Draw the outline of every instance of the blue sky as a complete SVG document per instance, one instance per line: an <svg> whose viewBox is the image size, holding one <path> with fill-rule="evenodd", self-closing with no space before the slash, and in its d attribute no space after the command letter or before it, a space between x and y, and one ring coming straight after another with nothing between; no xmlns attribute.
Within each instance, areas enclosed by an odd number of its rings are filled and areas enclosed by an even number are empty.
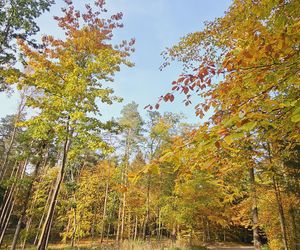
<svg viewBox="0 0 300 250"><path fill-rule="evenodd" d="M124 98L123 103L110 106L104 106L102 110L103 116L106 119L112 116L118 117L122 106L129 102L134 101L139 104L140 112L145 115L144 105L155 103L158 97L170 90L171 83L180 74L181 70L180 65L176 64L172 65L164 70L160 72L159 67L163 61L160 53L167 47L169 47L178 42L181 37L188 33L203 29L203 22L209 20L222 16L229 6L232 0L107 0L106 7L110 13L123 12L124 16L123 22L125 27L117 32L115 37L116 41L125 39L136 38L135 50L136 50L131 59L136 65L132 68L123 68L116 76L113 86L116 95ZM56 0L57 3L52 7L50 13L45 13L38 21L42 34L49 33L55 35L61 34L55 22L52 18L53 15L59 15L62 4L62 0ZM182 102L180 95L173 104L167 103L163 103L160 109L161 112L168 111L184 113L187 118L186 121L193 123L199 122L199 118L195 117L193 106L185 107ZM2 117L15 112L18 98L16 94L9 98L1 92L0 97L0 116ZM89 2L82 0L74 0L74 4L80 9L84 3Z"/></svg>

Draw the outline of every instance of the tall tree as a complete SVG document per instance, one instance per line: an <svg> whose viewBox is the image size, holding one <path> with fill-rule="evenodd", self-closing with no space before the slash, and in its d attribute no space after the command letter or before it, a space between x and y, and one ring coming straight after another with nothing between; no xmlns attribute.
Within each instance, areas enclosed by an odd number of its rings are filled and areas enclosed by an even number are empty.
<svg viewBox="0 0 300 250"><path fill-rule="evenodd" d="M123 240L126 208L126 190L128 183L129 164L132 154L137 147L138 143L141 138L141 133L143 121L138 111L138 104L133 102L124 106L121 112L121 116L119 120L120 125L123 126L123 130L124 138L123 136L124 148L124 152L122 168L122 184L124 187L122 198L122 202L120 204L120 215L118 221L120 223L120 227L118 227L119 235L117 240Z"/></svg>
<svg viewBox="0 0 300 250"><path fill-rule="evenodd" d="M37 51L23 40L19 42L27 64L31 71L24 73L17 85L21 88L29 86L35 90L36 95L29 98L27 105L36 109L38 114L26 121L26 125L33 128L32 135L37 138L47 138L52 135L51 139L57 142L61 149L60 168L55 186L39 239L38 249L43 249L47 247L55 206L67 163L74 156L86 148L105 151L110 149L101 138L100 133L102 129L114 129L114 123L110 122L104 123L89 114L99 115L100 110L97 104L98 100L105 103L111 104L115 101L121 101L116 97L112 96L113 90L102 85L113 80L114 72L119 71L121 63L130 66L131 64L127 59L134 41L129 42L123 41L117 48L108 43L112 37L112 33L115 28L122 27L120 21L122 17L121 12L106 19L100 17L105 10L103 1L96 1L94 5L97 11L93 11L91 5L86 5L86 12L82 14L76 10L70 1L66 1L67 8L63 9L64 16L55 18L60 26L65 32L65 40L57 39L51 36L43 36L43 50Z"/></svg>

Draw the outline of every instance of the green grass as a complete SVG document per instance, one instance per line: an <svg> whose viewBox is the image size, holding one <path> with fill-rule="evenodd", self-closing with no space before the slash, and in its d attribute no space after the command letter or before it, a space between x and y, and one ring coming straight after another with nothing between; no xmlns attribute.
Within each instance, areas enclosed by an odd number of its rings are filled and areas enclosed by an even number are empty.
<svg viewBox="0 0 300 250"><path fill-rule="evenodd" d="M267 245L263 245L261 249L262 250L270 250L269 246Z"/></svg>

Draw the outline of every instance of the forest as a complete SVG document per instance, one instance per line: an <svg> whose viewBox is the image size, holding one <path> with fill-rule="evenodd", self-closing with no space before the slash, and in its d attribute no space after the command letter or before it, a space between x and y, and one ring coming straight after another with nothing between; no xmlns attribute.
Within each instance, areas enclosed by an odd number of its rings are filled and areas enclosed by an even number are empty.
<svg viewBox="0 0 300 250"><path fill-rule="evenodd" d="M169 91L146 101L150 104L142 108L134 99L124 104L119 117L107 120L101 117L102 108L109 109L127 97L114 95L115 76L125 68L134 67L135 39L114 41L114 30L123 29L122 13L109 14L105 1L87 2L83 10L77 10L76 1L66 0L60 14L53 17L63 35L58 37L49 34L38 25L37 19L56 6L54 0L0 0L0 90L5 98L10 98L11 93L18 93L18 107L14 114L0 117L0 249L174 249L211 249L300 250L300 4L300 0L233 0L224 15L206 23L199 31L182 34L180 40L162 52L162 71L174 63L180 65L182 73L173 77L174 81L169 83ZM199 120L197 124L185 122L183 113L176 112L174 102L183 100L183 106L191 106ZM162 112L161 107L168 104L170 112ZM139 108L145 109L146 116L141 115Z"/></svg>

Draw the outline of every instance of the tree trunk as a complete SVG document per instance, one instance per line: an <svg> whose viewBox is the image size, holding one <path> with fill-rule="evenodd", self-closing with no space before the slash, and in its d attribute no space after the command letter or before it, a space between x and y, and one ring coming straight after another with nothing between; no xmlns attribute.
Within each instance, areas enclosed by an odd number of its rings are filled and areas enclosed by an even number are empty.
<svg viewBox="0 0 300 250"><path fill-rule="evenodd" d="M106 241L108 244L110 232L111 227L111 223L108 223L107 232L106 237Z"/></svg>
<svg viewBox="0 0 300 250"><path fill-rule="evenodd" d="M123 241L124 231L125 215L126 199L126 194L124 191L123 196L122 212L121 222L121 226L120 235L121 242Z"/></svg>
<svg viewBox="0 0 300 250"><path fill-rule="evenodd" d="M0 184L3 180L7 165L11 150L15 140L17 129L17 124L19 121L25 106L25 96L21 94L21 100L18 106L18 109L16 117L14 123L15 123L14 126L10 141L7 149L6 150L4 157L4 160L1 166L0 167Z"/></svg>
<svg viewBox="0 0 300 250"><path fill-rule="evenodd" d="M105 194L104 204L103 213L102 225L101 234L101 238L100 242L102 245L104 236L104 231L106 219L107 202L108 198L109 182L110 173L108 173L108 176L106 181Z"/></svg>
<svg viewBox="0 0 300 250"><path fill-rule="evenodd" d="M286 250L290 249L288 247L287 234L286 223L283 206L281 197L280 190L278 186L278 184L275 178L275 176L273 176L273 185L276 197L276 200L278 207L279 216L281 228L283 239L284 249Z"/></svg>
<svg viewBox="0 0 300 250"><path fill-rule="evenodd" d="M158 216L158 240L162 239L161 238L161 211L159 207Z"/></svg>
<svg viewBox="0 0 300 250"><path fill-rule="evenodd" d="M296 219L296 211L295 207L292 206L290 209L289 213L290 213L292 221L293 237L294 245L295 250L300 250L300 245L298 231Z"/></svg>
<svg viewBox="0 0 300 250"><path fill-rule="evenodd" d="M173 226L171 236L172 243L175 243L177 238L176 228L176 224L173 224Z"/></svg>
<svg viewBox="0 0 300 250"><path fill-rule="evenodd" d="M151 182L150 178L150 174L148 172L147 179L147 190L146 207L146 218L144 223L143 234L144 240L146 239L147 235L148 224L149 220L150 212L150 180Z"/></svg>
<svg viewBox="0 0 300 250"><path fill-rule="evenodd" d="M7 199L4 204L2 208L0 219L0 233L1 231L0 240L0 246L1 246L11 215L15 204L15 201L19 191L19 187L16 182L12 185L12 186L8 194ZM22 180L24 176L26 167L28 162L28 156L22 166L18 168L16 175L16 178Z"/></svg>
<svg viewBox="0 0 300 250"><path fill-rule="evenodd" d="M36 165L33 176L33 178L27 190L26 196L25 197L23 206L20 218L19 219L15 232L14 237L12 243L11 249L14 250L15 250L21 229L22 223L26 215L27 208L29 203L30 196L32 191L34 181L36 180L38 175L40 166L42 162L42 160L39 160ZM43 155L43 150L45 149L46 145L47 144L43 144L41 148L41 159Z"/></svg>
<svg viewBox="0 0 300 250"><path fill-rule="evenodd" d="M4 238L4 237L9 221L9 219L13 210L14 204L14 200L13 203L10 208L8 212L7 219L5 220L5 224L3 225L3 229L2 229L0 237L0 249Z"/></svg>
<svg viewBox="0 0 300 250"><path fill-rule="evenodd" d="M1 166L0 171L0 183L2 182L4 177L8 161L8 159L10 155L11 150L15 139L16 131L16 126L15 124L12 134L11 139L9 143L8 147L5 153L4 160Z"/></svg>
<svg viewBox="0 0 300 250"><path fill-rule="evenodd" d="M254 250L259 250L261 249L261 245L259 236L258 217L258 213L257 202L255 180L254 169L252 166L249 170L250 181L250 185L252 198L252 221L253 239Z"/></svg>
<svg viewBox="0 0 300 250"><path fill-rule="evenodd" d="M116 241L119 242L120 238L120 226L121 214L122 208L121 209L122 205L122 204L120 201L119 206L118 217L117 226Z"/></svg>
<svg viewBox="0 0 300 250"><path fill-rule="evenodd" d="M71 247L73 248L75 244L76 237L77 225L77 220L76 215L77 217L76 208L76 207L73 208L74 212L74 216L73 225L73 230L71 240Z"/></svg>
<svg viewBox="0 0 300 250"><path fill-rule="evenodd" d="M59 192L62 180L63 180L64 172L66 164L69 146L70 145L69 132L69 118L66 127L66 136L63 149L63 154L61 166L58 175L55 187L53 191L53 193L49 206L47 215L44 223L42 229L37 248L39 250L44 250L47 248L49 236L50 236L51 224L52 223L57 199Z"/></svg>
<svg viewBox="0 0 300 250"><path fill-rule="evenodd" d="M11 250L15 250L16 248L17 243L19 234L21 230L22 223L24 216L23 217L23 212L22 210L22 214L18 221L18 222L15 232L11 247ZM25 211L26 213L26 210Z"/></svg>
<svg viewBox="0 0 300 250"><path fill-rule="evenodd" d="M21 245L21 249L23 250L25 249L28 235L28 231L29 231L32 220L32 217L30 217L26 224L25 231L25 235L23 241Z"/></svg>
<svg viewBox="0 0 300 250"><path fill-rule="evenodd" d="M206 220L206 224L207 234L207 241L210 242L211 240L210 227L209 222L210 221Z"/></svg>
<svg viewBox="0 0 300 250"><path fill-rule="evenodd" d="M4 216L6 216L6 212L7 208L9 205L11 201L12 196L16 185L15 182L14 182L11 187L6 189L4 196L3 201L0 208L1 213L0 214L0 229L2 232L2 227ZM11 174L10 178L14 178L12 177L18 178L18 172L20 168L19 166L17 169L17 161L16 163Z"/></svg>
<svg viewBox="0 0 300 250"><path fill-rule="evenodd" d="M128 227L127 231L128 229L128 236L127 236L129 241L130 239L131 241L131 213L132 212L128 211L128 217L127 215L128 221L127 229Z"/></svg>
<svg viewBox="0 0 300 250"><path fill-rule="evenodd" d="M48 203L49 203L52 196L52 190L51 185L49 191L49 192L46 203L45 204L45 208L43 212L42 216L39 223L37 232L35 237L34 242L34 243L32 244L37 245L39 237L39 232L42 226L44 218L45 217L48 205ZM52 183L51 184L52 186Z"/></svg>
<svg viewBox="0 0 300 250"><path fill-rule="evenodd" d="M134 241L136 241L137 237L138 222L138 219L137 214L135 218L135 223L134 236Z"/></svg>

